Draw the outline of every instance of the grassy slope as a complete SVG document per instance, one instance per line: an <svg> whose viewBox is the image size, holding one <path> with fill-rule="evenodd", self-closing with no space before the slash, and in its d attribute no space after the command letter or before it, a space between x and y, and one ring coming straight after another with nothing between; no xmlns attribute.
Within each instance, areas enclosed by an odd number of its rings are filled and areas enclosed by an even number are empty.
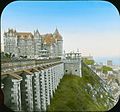
<svg viewBox="0 0 120 112"><path fill-rule="evenodd" d="M106 102L108 97L109 96L105 95L105 91L101 84L99 80L100 80L99 77L90 72L85 66L83 69L83 75L85 75L81 78L77 76L75 76L69 75L71 76L65 75L64 77L61 81L60 86L59 84L58 88L55 93L54 97L51 101L51 105L49 106L48 107L48 111L97 111L108 110L109 107L104 105ZM97 91L97 94L95 96L95 100L92 96L94 91ZM88 85L87 85L88 83L92 85L93 89L92 91ZM100 98L101 93L103 96L103 98ZM99 90L97 89L100 88Z"/></svg>

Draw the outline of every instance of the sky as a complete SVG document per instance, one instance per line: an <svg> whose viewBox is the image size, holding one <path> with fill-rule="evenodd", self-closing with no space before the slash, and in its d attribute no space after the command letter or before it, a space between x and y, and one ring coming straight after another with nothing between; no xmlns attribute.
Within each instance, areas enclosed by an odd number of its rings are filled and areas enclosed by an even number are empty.
<svg viewBox="0 0 120 112"><path fill-rule="evenodd" d="M118 12L115 6L108 2L104 1L55 1L57 2L49 1L34 1L36 2L30 1L14 1L6 6L2 13L1 20L1 41L3 44L3 32L8 30L8 28L12 28L17 30L19 32L34 32L34 30L38 29L40 33L41 34L50 33L54 33L56 26L63 38L63 47L66 52L74 51L75 52L78 48L82 55L92 55L97 57L100 56L120 57L120 17Z"/></svg>

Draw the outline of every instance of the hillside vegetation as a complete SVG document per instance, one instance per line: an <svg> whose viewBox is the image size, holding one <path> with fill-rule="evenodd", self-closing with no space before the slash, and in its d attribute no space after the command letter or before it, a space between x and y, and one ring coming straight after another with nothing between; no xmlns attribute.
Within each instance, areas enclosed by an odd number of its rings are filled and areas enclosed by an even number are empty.
<svg viewBox="0 0 120 112"><path fill-rule="evenodd" d="M109 71L113 71L113 69L112 68L107 66L103 66L101 69L102 72L103 70L103 73L107 73Z"/></svg>
<svg viewBox="0 0 120 112"><path fill-rule="evenodd" d="M104 111L109 109L113 107L113 99L107 89L105 85L99 77L86 66L83 63L82 71L83 77L79 78L81 77L70 75L64 75L63 79L61 80L60 84L57 89L51 102L50 106L48 106L48 111L84 111Z"/></svg>
<svg viewBox="0 0 120 112"><path fill-rule="evenodd" d="M88 65L93 65L95 63L94 60L90 60L86 58L83 58L84 63Z"/></svg>

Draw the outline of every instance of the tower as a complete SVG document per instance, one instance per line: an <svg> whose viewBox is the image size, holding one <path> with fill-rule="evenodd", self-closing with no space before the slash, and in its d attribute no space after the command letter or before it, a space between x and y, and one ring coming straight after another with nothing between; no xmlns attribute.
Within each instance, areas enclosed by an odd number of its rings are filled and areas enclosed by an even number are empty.
<svg viewBox="0 0 120 112"><path fill-rule="evenodd" d="M70 53L66 53L66 57L65 55L66 59L64 59L64 65L65 63L64 67L64 71L65 69L64 74L71 75L76 75L82 77L81 70L81 53L76 52L78 53L76 53L72 52Z"/></svg>
<svg viewBox="0 0 120 112"><path fill-rule="evenodd" d="M41 57L39 56L42 54L40 54L42 43L42 38L38 30L37 30L35 31L34 32L34 54L35 58Z"/></svg>
<svg viewBox="0 0 120 112"><path fill-rule="evenodd" d="M16 57L17 53L17 35L16 30L10 29L9 28L7 33L6 31L4 34L4 52L7 53L11 54L12 56L14 54Z"/></svg>
<svg viewBox="0 0 120 112"><path fill-rule="evenodd" d="M63 55L63 41L62 37L59 32L57 28L56 27L55 33L54 31L53 36L56 42L57 46L57 52L56 50L57 54L57 57L62 57Z"/></svg>

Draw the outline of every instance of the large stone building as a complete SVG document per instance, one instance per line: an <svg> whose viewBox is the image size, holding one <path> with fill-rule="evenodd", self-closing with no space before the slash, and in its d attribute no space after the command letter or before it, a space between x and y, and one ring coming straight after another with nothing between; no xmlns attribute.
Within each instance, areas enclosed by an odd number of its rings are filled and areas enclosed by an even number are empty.
<svg viewBox="0 0 120 112"><path fill-rule="evenodd" d="M25 56L28 58L36 58L32 60L20 60L2 63L1 72L2 70L2 83L1 81L2 88L5 98L5 104L10 108L15 111L29 112L36 111L46 111L48 106L49 105L50 105L51 100L54 96L54 94L64 74L69 75L76 75L80 77L82 76L81 71L81 53L78 52L74 53L67 53L62 56L63 42L62 37L56 28L55 32L53 34L49 34L41 35L38 30L34 31L34 34L33 34L29 32L17 32L13 29L9 29L9 31L4 33L4 52L14 54L16 57ZM48 57L51 59L39 60L37 59L43 57ZM55 57L63 57L62 59Z"/></svg>
<svg viewBox="0 0 120 112"><path fill-rule="evenodd" d="M58 31L56 27L56 29L55 32L53 34L51 33L43 35L40 34L38 30L34 31L34 34L33 34L30 32L17 32L17 31L12 29L8 29L8 32L5 32L4 35L4 52L6 53L10 53L16 57L25 57L30 58L34 59L32 58L49 57L51 58L56 57L62 57L63 48L62 47L63 42L62 37Z"/></svg>

